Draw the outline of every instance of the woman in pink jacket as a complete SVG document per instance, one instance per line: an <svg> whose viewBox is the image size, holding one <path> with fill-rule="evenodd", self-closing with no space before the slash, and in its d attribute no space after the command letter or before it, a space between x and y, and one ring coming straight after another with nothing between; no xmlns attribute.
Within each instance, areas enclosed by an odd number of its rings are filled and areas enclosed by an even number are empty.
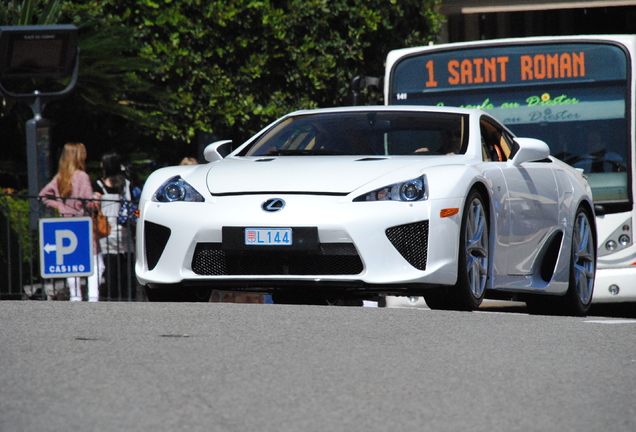
<svg viewBox="0 0 636 432"><path fill-rule="evenodd" d="M42 201L46 206L57 210L62 217L83 216L96 205L92 200L94 196L90 179L85 170L87 153L83 143L67 143L64 147L59 162L59 169L53 180L40 191L39 195L43 197ZM88 291L89 301L98 301L98 288L103 268L103 259L99 249L99 243L95 240L94 259L94 273L88 279ZM79 278L67 278L69 286L71 301L82 301L82 296Z"/></svg>

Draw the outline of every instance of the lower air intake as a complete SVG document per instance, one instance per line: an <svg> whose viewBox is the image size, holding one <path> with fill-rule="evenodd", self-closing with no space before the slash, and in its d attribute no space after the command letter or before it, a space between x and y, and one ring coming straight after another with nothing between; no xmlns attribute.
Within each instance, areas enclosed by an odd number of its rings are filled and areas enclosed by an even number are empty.
<svg viewBox="0 0 636 432"><path fill-rule="evenodd" d="M150 270L154 269L160 258L170 237L171 231L168 227L147 221L144 222L144 237L146 257L148 268Z"/></svg>
<svg viewBox="0 0 636 432"><path fill-rule="evenodd" d="M192 269L196 274L206 276L239 275L350 275L362 273L363 267L362 262L353 244L343 244L339 243L327 244L321 244L318 251L281 251L277 250L247 251L224 251L220 243L199 243L196 247L192 263Z"/></svg>

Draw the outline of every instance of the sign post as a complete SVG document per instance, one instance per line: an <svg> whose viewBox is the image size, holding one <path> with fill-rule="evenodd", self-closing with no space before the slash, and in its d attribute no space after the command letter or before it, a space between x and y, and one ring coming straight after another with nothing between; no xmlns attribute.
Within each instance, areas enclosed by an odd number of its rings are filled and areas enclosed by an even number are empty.
<svg viewBox="0 0 636 432"><path fill-rule="evenodd" d="M46 278L60 278L89 276L93 274L93 234L92 219L88 217L73 217L69 218L52 218L40 219L40 249L41 277Z"/></svg>

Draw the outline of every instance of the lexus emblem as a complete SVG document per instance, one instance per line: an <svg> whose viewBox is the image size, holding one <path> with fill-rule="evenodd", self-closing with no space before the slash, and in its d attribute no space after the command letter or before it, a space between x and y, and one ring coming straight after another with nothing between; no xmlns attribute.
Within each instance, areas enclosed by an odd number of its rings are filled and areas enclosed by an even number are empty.
<svg viewBox="0 0 636 432"><path fill-rule="evenodd" d="M271 212L275 212L279 211L283 209L285 205L285 201L281 199L277 198L273 198L266 201L261 206L264 211Z"/></svg>

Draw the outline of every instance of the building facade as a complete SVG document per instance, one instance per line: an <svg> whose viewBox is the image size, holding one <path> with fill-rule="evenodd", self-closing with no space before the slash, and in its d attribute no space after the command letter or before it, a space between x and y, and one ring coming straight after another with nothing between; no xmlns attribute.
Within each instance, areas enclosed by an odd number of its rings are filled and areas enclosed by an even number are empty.
<svg viewBox="0 0 636 432"><path fill-rule="evenodd" d="M636 34L636 0L462 0L442 0L441 11L447 18L439 43L468 41L516 37L599 34Z"/></svg>

